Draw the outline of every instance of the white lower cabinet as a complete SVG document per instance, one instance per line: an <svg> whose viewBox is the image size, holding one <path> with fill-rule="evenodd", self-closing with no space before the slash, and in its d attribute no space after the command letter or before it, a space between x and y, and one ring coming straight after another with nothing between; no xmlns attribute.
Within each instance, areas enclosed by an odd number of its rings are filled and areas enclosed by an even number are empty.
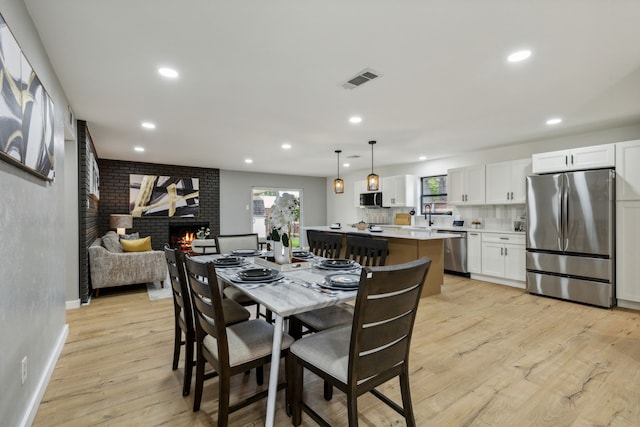
<svg viewBox="0 0 640 427"><path fill-rule="evenodd" d="M482 269L482 274L484 275L520 281L525 281L526 277L525 268L526 259L525 248L525 239L524 235L503 234L493 233L482 233L482 253L481 257Z"/></svg>
<svg viewBox="0 0 640 427"><path fill-rule="evenodd" d="M640 304L640 264L638 261L638 255L640 252L640 201L634 201L616 202L616 238L616 296L618 300L618 305L625 306L624 301L628 301ZM632 306L628 308L640 308Z"/></svg>
<svg viewBox="0 0 640 427"><path fill-rule="evenodd" d="M481 232L467 232L467 269L469 273L482 274L482 249Z"/></svg>

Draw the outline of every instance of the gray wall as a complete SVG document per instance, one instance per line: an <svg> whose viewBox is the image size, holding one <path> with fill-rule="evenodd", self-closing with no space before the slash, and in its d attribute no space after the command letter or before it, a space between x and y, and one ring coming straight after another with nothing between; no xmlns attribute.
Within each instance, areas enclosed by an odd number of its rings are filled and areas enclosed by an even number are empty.
<svg viewBox="0 0 640 427"><path fill-rule="evenodd" d="M66 189L64 125L67 101L48 60L22 0L0 0L0 12L55 104L55 182L46 182L0 159L0 184L2 188L2 198L0 202L0 297L0 383L3 387L0 402L0 424L8 426L29 426L67 333L65 321L65 281L69 264L68 252L74 251L65 246L67 241L65 212L75 210L75 206L66 206ZM21 384L21 359L28 356L28 375L25 385Z"/></svg>
<svg viewBox="0 0 640 427"><path fill-rule="evenodd" d="M220 234L235 234L251 232L252 228L251 216L252 190L255 187L263 188L268 187L283 189L303 189L302 200L303 222L300 226L326 224L327 203L326 194L326 179L322 177L313 177L242 172L236 171L220 170Z"/></svg>

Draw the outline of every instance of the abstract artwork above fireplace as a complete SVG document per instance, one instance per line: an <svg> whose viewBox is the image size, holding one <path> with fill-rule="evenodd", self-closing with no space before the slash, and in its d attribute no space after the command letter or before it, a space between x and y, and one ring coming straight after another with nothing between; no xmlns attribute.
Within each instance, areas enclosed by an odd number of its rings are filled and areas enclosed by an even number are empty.
<svg viewBox="0 0 640 427"><path fill-rule="evenodd" d="M130 213L135 217L198 217L199 205L199 179L164 176L130 174Z"/></svg>

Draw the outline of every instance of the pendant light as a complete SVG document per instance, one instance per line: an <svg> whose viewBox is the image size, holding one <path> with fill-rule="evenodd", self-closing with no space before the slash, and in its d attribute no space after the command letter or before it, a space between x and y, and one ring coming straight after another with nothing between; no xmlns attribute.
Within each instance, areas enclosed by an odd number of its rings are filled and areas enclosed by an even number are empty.
<svg viewBox="0 0 640 427"><path fill-rule="evenodd" d="M341 178L340 180L339 171L339 158L341 151L342 150L334 150L337 155L337 177L333 182L333 189L335 194L340 194L344 193L344 182Z"/></svg>
<svg viewBox="0 0 640 427"><path fill-rule="evenodd" d="M375 143L376 145L376 141L368 141L371 146L372 156L371 154L372 169L371 173L367 177L367 190L370 191L378 191L379 187L379 179L378 175L373 172L373 147Z"/></svg>

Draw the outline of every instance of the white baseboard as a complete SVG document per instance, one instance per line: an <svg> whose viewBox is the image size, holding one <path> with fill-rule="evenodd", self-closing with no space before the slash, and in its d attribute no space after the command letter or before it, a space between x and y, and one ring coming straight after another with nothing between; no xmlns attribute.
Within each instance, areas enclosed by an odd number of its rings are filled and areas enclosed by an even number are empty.
<svg viewBox="0 0 640 427"><path fill-rule="evenodd" d="M617 306L622 308L626 308L636 310L640 310L640 303L632 301L619 299L617 301Z"/></svg>
<svg viewBox="0 0 640 427"><path fill-rule="evenodd" d="M65 324L59 336L55 346L48 360L42 375L39 380L36 389L29 402L27 409L19 426L22 427L28 427L32 425L41 401L46 391L47 387L65 343L69 332L69 328L68 324Z"/></svg>
<svg viewBox="0 0 640 427"><path fill-rule="evenodd" d="M526 283L518 281L507 279L490 276L487 276L479 274L471 274L471 278L477 280L503 285L514 287L522 289L526 289Z"/></svg>
<svg viewBox="0 0 640 427"><path fill-rule="evenodd" d="M79 299L76 300L66 301L65 305L67 310L80 308L81 306L81 300Z"/></svg>

